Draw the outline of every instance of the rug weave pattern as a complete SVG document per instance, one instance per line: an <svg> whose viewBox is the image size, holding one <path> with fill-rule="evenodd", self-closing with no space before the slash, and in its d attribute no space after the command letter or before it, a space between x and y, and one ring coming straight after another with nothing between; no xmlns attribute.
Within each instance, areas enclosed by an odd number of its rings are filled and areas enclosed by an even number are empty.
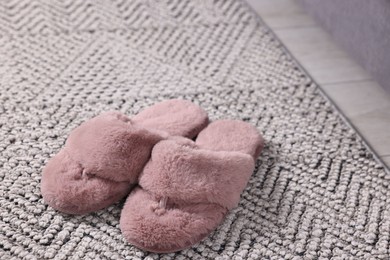
<svg viewBox="0 0 390 260"><path fill-rule="evenodd" d="M322 96L317 87L289 56L269 31L242 2L234 0L174 0L170 1L154 0L51 0L13 0L0 3L0 259L389 259L390 221L389 185L390 178L376 161L357 135ZM159 255L140 251L125 242L118 227L121 203L92 214L76 217L59 213L44 204L40 192L41 171L48 159L59 151L70 131L84 121L106 110L118 110L131 115L154 103L169 98L185 98L200 104L210 115L210 119L234 118L253 123L265 136L266 146L239 205L209 237L194 247L175 254Z"/></svg>

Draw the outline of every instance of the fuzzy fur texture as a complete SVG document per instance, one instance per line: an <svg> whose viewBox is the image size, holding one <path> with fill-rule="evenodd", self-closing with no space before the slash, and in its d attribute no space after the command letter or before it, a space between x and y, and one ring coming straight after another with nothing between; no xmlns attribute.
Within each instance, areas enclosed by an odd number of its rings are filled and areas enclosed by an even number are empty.
<svg viewBox="0 0 390 260"><path fill-rule="evenodd" d="M208 122L208 115L202 108L189 101L175 99L158 103L148 108L132 118L135 123L139 124L148 129L154 129L166 132L171 136L183 136L191 139L198 135L199 132L207 126Z"/></svg>
<svg viewBox="0 0 390 260"><path fill-rule="evenodd" d="M232 120L222 120L212 123L198 135L196 142L183 138L175 138L161 141L154 146L151 157L139 179L139 186L129 196L122 211L120 223L121 230L129 242L145 250L156 252L174 252L190 246L199 241L216 228L227 212L238 204L241 193L244 189L254 169L255 160L263 146L263 140L257 130L252 126L244 122Z"/></svg>
<svg viewBox="0 0 390 260"><path fill-rule="evenodd" d="M143 111L132 119L118 112L106 112L82 124L72 131L66 142L65 147L55 156L50 160L44 169L41 184L41 192L46 203L60 211L72 214L83 214L104 208L118 201L128 194L137 181L138 176L149 159L152 148L158 142L167 138L172 134L184 135L192 139L208 122L207 114L198 106L188 101L180 100L169 100L157 104ZM163 118L169 118L165 129ZM153 113L156 117L154 122Z"/></svg>

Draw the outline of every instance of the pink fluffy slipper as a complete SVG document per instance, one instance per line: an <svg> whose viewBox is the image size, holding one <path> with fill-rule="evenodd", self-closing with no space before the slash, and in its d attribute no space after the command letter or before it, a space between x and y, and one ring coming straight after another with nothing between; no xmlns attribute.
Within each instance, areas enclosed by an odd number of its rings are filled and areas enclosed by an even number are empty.
<svg viewBox="0 0 390 260"><path fill-rule="evenodd" d="M168 100L152 106L130 119L119 112L106 112L82 124L71 132L63 149L49 161L44 169L41 184L41 192L46 203L60 211L72 214L83 214L104 208L118 201L128 194L137 181L144 166L149 159L153 146L158 142L172 135L178 135L193 138L208 124L208 118L206 112L196 105L188 101L180 100Z"/></svg>
<svg viewBox="0 0 390 260"><path fill-rule="evenodd" d="M200 133L195 142L185 138L173 138L159 142L153 149L151 158L140 175L139 186L134 189L128 197L121 214L120 225L124 237L132 244L147 251L163 253L178 251L191 246L201 240L216 228L221 222L230 209L234 208L239 202L241 193L244 189L254 169L255 161L263 147L263 140L256 128L242 121L222 120L212 123Z"/></svg>

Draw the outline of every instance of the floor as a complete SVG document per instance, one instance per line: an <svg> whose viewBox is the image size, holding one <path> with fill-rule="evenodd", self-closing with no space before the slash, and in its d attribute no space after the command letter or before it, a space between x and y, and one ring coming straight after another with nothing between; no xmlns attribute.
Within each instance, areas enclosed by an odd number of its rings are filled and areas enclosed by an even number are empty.
<svg viewBox="0 0 390 260"><path fill-rule="evenodd" d="M293 0L246 0L273 31L291 53L320 86L326 94L342 112L347 119L363 137L381 160L390 168L390 95L361 67L343 50L335 43L327 32L321 27Z"/></svg>

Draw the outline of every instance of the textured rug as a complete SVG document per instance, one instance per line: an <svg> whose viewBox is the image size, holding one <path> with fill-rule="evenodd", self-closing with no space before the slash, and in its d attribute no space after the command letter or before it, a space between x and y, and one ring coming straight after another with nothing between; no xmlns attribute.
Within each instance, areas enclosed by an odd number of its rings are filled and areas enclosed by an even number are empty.
<svg viewBox="0 0 390 260"><path fill-rule="evenodd" d="M390 219L390 178L353 129L344 122L339 114L323 96L317 86L287 53L263 23L241 1L177 0L110 0L46 0L0 1L0 259L389 259ZM241 119L256 125L266 139L266 147L238 207L230 213L221 226L206 239L192 248L175 254L157 255L141 251L128 244L121 235L118 224L122 203L93 214L75 217L59 213L43 203L40 191L41 170L50 157L62 147L69 132L82 122L104 111L116 109L130 115L151 104L168 98L182 98L192 100L206 109L212 119L229 118Z"/></svg>

